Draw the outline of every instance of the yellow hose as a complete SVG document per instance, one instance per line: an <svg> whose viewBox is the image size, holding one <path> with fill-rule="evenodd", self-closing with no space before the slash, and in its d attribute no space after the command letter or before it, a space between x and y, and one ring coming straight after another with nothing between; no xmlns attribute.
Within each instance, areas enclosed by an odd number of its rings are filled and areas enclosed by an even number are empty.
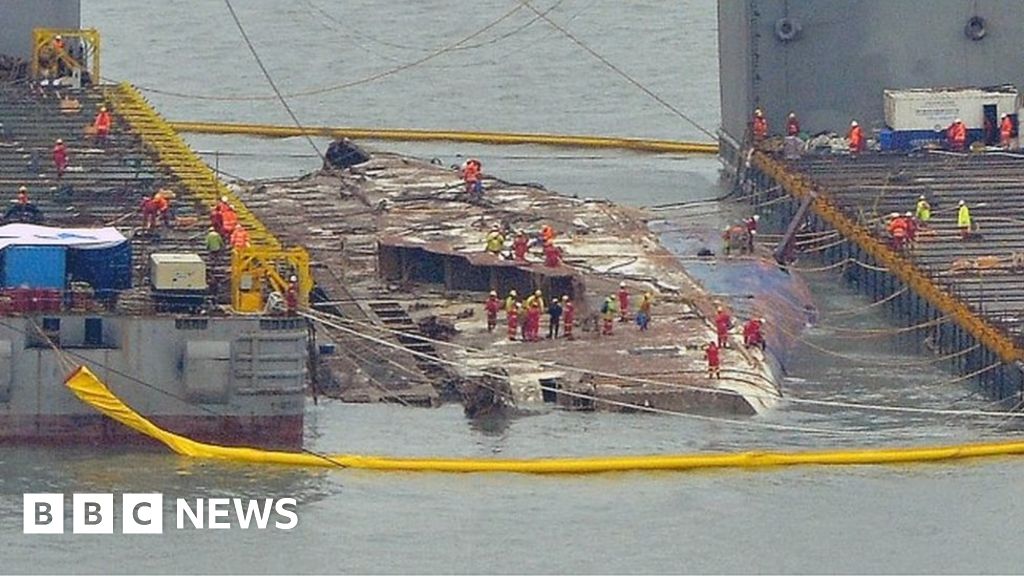
<svg viewBox="0 0 1024 576"><path fill-rule="evenodd" d="M464 458L403 458L351 455L325 455L218 446L198 442L161 429L123 403L88 368L81 366L64 382L79 399L116 421L164 444L177 454L192 457L251 463L315 467L345 467L372 470L418 472L497 472L543 474L575 474L651 470L689 470L707 468L756 468L801 465L859 465L921 462L1024 454L1024 439L1000 442L942 446L795 452L749 452L733 453L518 459Z"/></svg>
<svg viewBox="0 0 1024 576"><path fill-rule="evenodd" d="M718 154L718 144L651 139L523 133L512 133L386 129L308 126L301 130L294 126L213 122L168 122L175 131L207 134L240 135L283 138L307 135L340 138L411 141L434 141L441 140L496 145L511 145L528 144L563 147L590 148L613 148L649 152L667 152L697 154Z"/></svg>

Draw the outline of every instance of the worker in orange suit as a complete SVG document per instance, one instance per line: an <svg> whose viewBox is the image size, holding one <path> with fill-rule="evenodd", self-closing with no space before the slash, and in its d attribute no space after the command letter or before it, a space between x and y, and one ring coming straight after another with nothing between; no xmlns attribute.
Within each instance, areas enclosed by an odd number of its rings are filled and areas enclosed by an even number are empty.
<svg viewBox="0 0 1024 576"><path fill-rule="evenodd" d="M951 151L964 151L966 147L967 131L966 127L960 118L956 118L947 130L947 136L948 146Z"/></svg>
<svg viewBox="0 0 1024 576"><path fill-rule="evenodd" d="M862 130L857 121L853 120L850 125L850 128L848 133L849 147L850 152L855 155L865 151L866 145Z"/></svg>
<svg viewBox="0 0 1024 576"><path fill-rule="evenodd" d="M171 227L171 194L162 189L153 195L152 201L155 211L155 216L159 218L164 226Z"/></svg>
<svg viewBox="0 0 1024 576"><path fill-rule="evenodd" d="M230 242L233 249L240 249L249 247L250 243L249 234L243 225L239 224L234 229L231 235Z"/></svg>
<svg viewBox="0 0 1024 576"><path fill-rule="evenodd" d="M220 231L225 242L230 242L230 239L233 233L239 224L237 214L230 205L224 204L221 208L220 212L221 226Z"/></svg>
<svg viewBox="0 0 1024 576"><path fill-rule="evenodd" d="M721 361L720 354L720 349L713 340L705 346L705 353L708 369L708 378L715 378L720 379L720 365Z"/></svg>
<svg viewBox="0 0 1024 576"><path fill-rule="evenodd" d="M140 206L143 222L143 229L148 231L156 226L157 210L153 197L147 196L143 198Z"/></svg>
<svg viewBox="0 0 1024 576"><path fill-rule="evenodd" d="M553 227L548 224L542 226L540 233L542 242L546 243L550 241L553 242L556 236L556 233Z"/></svg>
<svg viewBox="0 0 1024 576"><path fill-rule="evenodd" d="M1005 149L1010 149L1012 140L1013 130L1013 123L1009 116L1005 113L1001 115L1000 130L1000 146Z"/></svg>
<svg viewBox="0 0 1024 576"><path fill-rule="evenodd" d="M53 160L58 180L62 179L68 165L68 161L67 150L63 140L58 138L56 141L52 151Z"/></svg>
<svg viewBox="0 0 1024 576"><path fill-rule="evenodd" d="M717 344L719 348L726 348L728 345L728 333L732 325L732 320L729 314L720 305L716 310L715 324L717 337Z"/></svg>
<svg viewBox="0 0 1024 576"><path fill-rule="evenodd" d="M573 302L570 300L568 295L563 295L562 300L564 331L565 338L569 340L573 340L573 329L575 314L575 310Z"/></svg>
<svg viewBox="0 0 1024 576"><path fill-rule="evenodd" d="M487 321L487 331L492 333L496 326L498 312L501 307L501 302L497 295L496 291L492 290L485 304L485 308Z"/></svg>
<svg viewBox="0 0 1024 576"><path fill-rule="evenodd" d="M907 243L907 223L905 217L895 213L893 213L887 227L890 236L891 244L891 248L896 251L902 251Z"/></svg>
<svg viewBox="0 0 1024 576"><path fill-rule="evenodd" d="M800 132L800 124L795 113L794 112L790 112L787 119L787 136L798 136Z"/></svg>
<svg viewBox="0 0 1024 576"><path fill-rule="evenodd" d="M101 106L93 124L97 142L101 144L105 144L111 128L111 117L105 106Z"/></svg>
<svg viewBox="0 0 1024 576"><path fill-rule="evenodd" d="M753 137L755 142L758 142L768 137L768 123L761 109L758 108L754 110L754 114L751 125Z"/></svg>

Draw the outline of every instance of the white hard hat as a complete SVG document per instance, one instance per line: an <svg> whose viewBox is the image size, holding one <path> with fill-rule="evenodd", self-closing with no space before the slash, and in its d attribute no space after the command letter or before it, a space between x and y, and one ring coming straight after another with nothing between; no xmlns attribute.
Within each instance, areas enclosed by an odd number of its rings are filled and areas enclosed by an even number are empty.
<svg viewBox="0 0 1024 576"><path fill-rule="evenodd" d="M908 211L906 212L905 212L904 216L911 217L912 215L913 214L909 211Z"/></svg>
<svg viewBox="0 0 1024 576"><path fill-rule="evenodd" d="M626 287L626 283L623 281L624 282L620 282L619 286L620 288L624 288Z"/></svg>
<svg viewBox="0 0 1024 576"><path fill-rule="evenodd" d="M567 301L569 300L569 296L567 295L563 295L561 299L563 301Z"/></svg>
<svg viewBox="0 0 1024 576"><path fill-rule="evenodd" d="M517 296L517 294L516 290L512 289L509 293L510 296Z"/></svg>
<svg viewBox="0 0 1024 576"><path fill-rule="evenodd" d="M965 204L964 200L960 200L958 203L959 207L960 206L966 205Z"/></svg>
<svg viewBox="0 0 1024 576"><path fill-rule="evenodd" d="M296 282L297 280L297 276L293 275L291 275L289 280L292 282Z"/></svg>
<svg viewBox="0 0 1024 576"><path fill-rule="evenodd" d="M926 199L925 194L924 196L923 194L919 196L919 200L924 200Z"/></svg>
<svg viewBox="0 0 1024 576"><path fill-rule="evenodd" d="M1007 116L1007 114L1006 113L1002 113L1000 117L1002 118L1006 118Z"/></svg>
<svg viewBox="0 0 1024 576"><path fill-rule="evenodd" d="M226 203L229 201L227 196L222 196L220 199L220 201Z"/></svg>
<svg viewBox="0 0 1024 576"><path fill-rule="evenodd" d="M959 117L955 119L954 123L960 123L963 121Z"/></svg>
<svg viewBox="0 0 1024 576"><path fill-rule="evenodd" d="M495 290L491 290L489 294L491 296L497 296L497 294Z"/></svg>
<svg viewBox="0 0 1024 576"><path fill-rule="evenodd" d="M851 126L855 127L858 126L858 122L856 120L852 120L854 121L851 121Z"/></svg>
<svg viewBox="0 0 1024 576"><path fill-rule="evenodd" d="M760 215L756 214L752 216L753 220L757 221L758 219L759 221L759 216Z"/></svg>

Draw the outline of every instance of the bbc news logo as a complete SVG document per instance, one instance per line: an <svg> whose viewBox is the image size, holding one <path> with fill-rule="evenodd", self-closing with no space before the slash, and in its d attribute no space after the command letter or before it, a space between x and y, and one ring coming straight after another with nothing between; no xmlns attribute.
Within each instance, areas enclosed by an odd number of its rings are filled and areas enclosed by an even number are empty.
<svg viewBox="0 0 1024 576"><path fill-rule="evenodd" d="M176 498L174 527L179 530L188 528L220 530L233 529L264 529L292 530L298 525L297 502L294 498L262 499L219 498ZM121 495L119 508L115 507L115 495L110 493L74 493L71 499L71 533L76 534L114 534L116 517L120 517L120 532L124 534L162 534L164 530L163 493L125 493ZM23 534L65 534L65 495L58 493L24 493L23 510Z"/></svg>

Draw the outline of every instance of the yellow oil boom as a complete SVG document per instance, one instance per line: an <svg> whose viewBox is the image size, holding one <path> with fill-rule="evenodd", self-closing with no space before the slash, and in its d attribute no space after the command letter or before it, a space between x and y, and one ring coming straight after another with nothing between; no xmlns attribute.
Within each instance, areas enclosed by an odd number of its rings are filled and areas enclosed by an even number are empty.
<svg viewBox="0 0 1024 576"><path fill-rule="evenodd" d="M33 33L33 49L31 65L32 76L37 79L44 77L54 79L64 76L80 77L83 70L88 72L90 82L98 83L100 79L100 33L95 29L78 29L34 28Z"/></svg>
<svg viewBox="0 0 1024 576"><path fill-rule="evenodd" d="M232 253L231 270L231 282L232 306L235 311L245 313L258 313L265 309L266 299L269 292L285 293L290 283L288 277L293 273L297 279L298 304L302 309L309 306L309 296L313 283L310 271L308 253L302 248L279 249L263 247L235 248Z"/></svg>

